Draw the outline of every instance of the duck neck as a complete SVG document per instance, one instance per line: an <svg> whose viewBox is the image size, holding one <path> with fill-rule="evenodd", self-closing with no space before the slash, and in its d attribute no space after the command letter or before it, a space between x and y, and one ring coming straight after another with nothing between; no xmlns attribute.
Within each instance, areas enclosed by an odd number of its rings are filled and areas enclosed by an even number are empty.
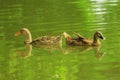
<svg viewBox="0 0 120 80"><path fill-rule="evenodd" d="M100 44L99 40L96 34L95 34L93 38L93 44L97 45Z"/></svg>
<svg viewBox="0 0 120 80"><path fill-rule="evenodd" d="M32 42L32 39L30 31L26 31L25 34L26 38L25 43L27 44Z"/></svg>

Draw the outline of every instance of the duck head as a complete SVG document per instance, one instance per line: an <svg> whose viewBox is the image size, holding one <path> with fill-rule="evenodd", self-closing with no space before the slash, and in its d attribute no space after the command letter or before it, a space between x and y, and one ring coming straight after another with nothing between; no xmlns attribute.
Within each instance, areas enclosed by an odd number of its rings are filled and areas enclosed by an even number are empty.
<svg viewBox="0 0 120 80"><path fill-rule="evenodd" d="M16 34L15 32L14 36L19 36L23 34L26 36L25 44L26 43L31 43L32 41L31 33L30 33L29 29L25 28L20 29Z"/></svg>
<svg viewBox="0 0 120 80"><path fill-rule="evenodd" d="M13 35L15 36L19 36L23 34L26 34L30 31L26 28L23 28L21 29L17 32Z"/></svg>
<svg viewBox="0 0 120 80"><path fill-rule="evenodd" d="M99 38L103 40L105 40L105 38L102 33L103 32L98 31L97 30L94 36L94 37Z"/></svg>
<svg viewBox="0 0 120 80"><path fill-rule="evenodd" d="M94 35L93 42L93 44L91 45L95 46L99 46L101 44L99 40L99 38L103 40L105 40L105 38L101 32L100 31L96 31Z"/></svg>

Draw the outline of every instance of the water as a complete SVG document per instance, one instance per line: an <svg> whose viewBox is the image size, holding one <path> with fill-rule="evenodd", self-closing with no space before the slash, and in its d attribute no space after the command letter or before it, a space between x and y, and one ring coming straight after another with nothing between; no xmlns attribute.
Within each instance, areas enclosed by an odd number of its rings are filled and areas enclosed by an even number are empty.
<svg viewBox="0 0 120 80"><path fill-rule="evenodd" d="M0 57L0 80L41 80L96 80L119 80L120 68L120 62L119 54L120 42L119 38L120 34L119 32L120 28L119 24L120 12L120 4L119 0L85 0L81 1L77 0L65 0L67 1L61 0L51 1L47 0L41 1L43 0L33 0L17 1L19 0L3 1L1 0L0 11L0 52L1 50ZM106 38L106 41L101 40L102 46L100 47L67 47L65 42L65 38L63 36L63 43L62 47L55 47L51 48L50 46L42 46L39 48L32 47L31 45L26 45L23 43L25 38L24 36L16 37L14 35L19 29L24 27L29 28L32 34L33 39L41 36L48 35L58 35L64 32L68 32L70 35L75 36L72 32L77 32L84 36L84 37L91 38L93 37L94 32L98 30L102 32Z"/></svg>

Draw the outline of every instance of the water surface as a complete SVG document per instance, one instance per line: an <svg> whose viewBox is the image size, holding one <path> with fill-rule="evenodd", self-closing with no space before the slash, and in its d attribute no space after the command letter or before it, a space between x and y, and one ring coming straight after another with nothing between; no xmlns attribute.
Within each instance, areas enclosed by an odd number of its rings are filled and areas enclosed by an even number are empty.
<svg viewBox="0 0 120 80"><path fill-rule="evenodd" d="M82 0L84 1L78 0L65 0L67 1L61 0L52 1L47 0L41 1L43 0L26 0L24 1L13 0L9 1L0 1L0 38L0 64L1 62L0 69L0 80L37 80L94 80L119 80L120 68L119 47L120 49L120 34L119 32L120 28L119 24L120 12L120 4L119 0ZM46 46L42 46L39 48L32 47L31 45L25 45L24 42L25 36L15 37L14 35L19 29L24 27L29 28L32 34L32 38L34 39L41 36L48 35L59 35L63 33L63 32L67 32L71 35L75 37L73 32L77 32L87 38L92 38L95 31L101 31L107 39L104 41L101 40L102 46L100 47L67 47L64 36L63 39L62 47L53 47L53 48Z"/></svg>

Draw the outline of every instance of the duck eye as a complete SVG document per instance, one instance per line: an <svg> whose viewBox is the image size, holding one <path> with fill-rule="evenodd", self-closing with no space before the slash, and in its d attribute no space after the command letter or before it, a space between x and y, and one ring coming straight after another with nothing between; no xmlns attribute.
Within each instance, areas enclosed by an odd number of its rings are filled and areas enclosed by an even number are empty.
<svg viewBox="0 0 120 80"><path fill-rule="evenodd" d="M100 35L102 34L98 33L98 37L102 36Z"/></svg>
<svg viewBox="0 0 120 80"><path fill-rule="evenodd" d="M20 30L21 33L24 33L24 30Z"/></svg>

